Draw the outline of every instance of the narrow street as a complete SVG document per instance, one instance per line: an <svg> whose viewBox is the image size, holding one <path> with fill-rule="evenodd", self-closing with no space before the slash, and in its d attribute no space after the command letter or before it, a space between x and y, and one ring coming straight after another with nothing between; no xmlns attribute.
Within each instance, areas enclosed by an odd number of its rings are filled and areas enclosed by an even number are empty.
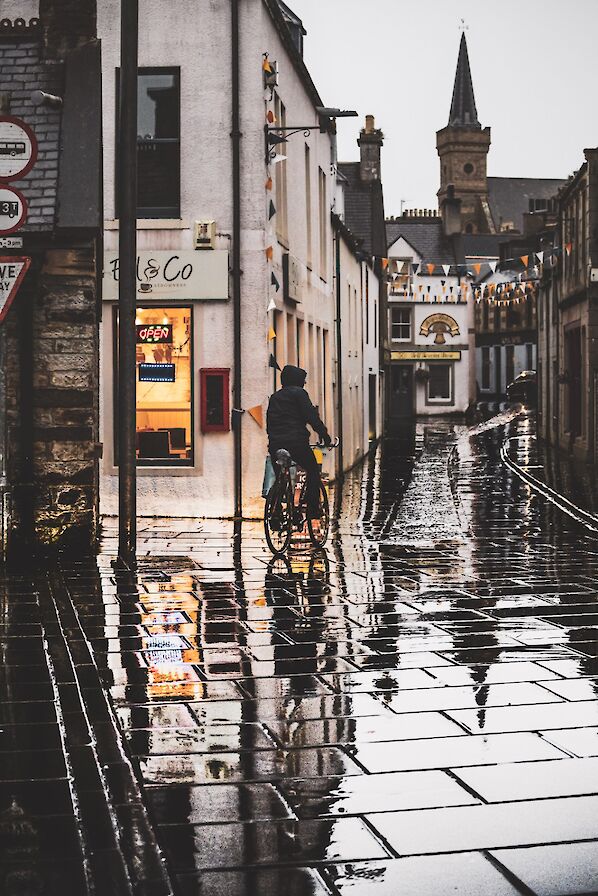
<svg viewBox="0 0 598 896"><path fill-rule="evenodd" d="M114 573L115 530L107 526L98 571L91 560L51 575L45 587L24 577L4 579L2 764L0 854L34 893L85 893L92 879L98 893L257 894L356 894L578 894L598 892L598 726L596 577L598 538L520 482L499 457L506 435L517 463L534 470L529 416L509 413L473 430L443 422L418 425L418 432L384 446L346 481L338 531L325 554L270 558L259 524L245 524L239 545L227 524L155 520L140 532L138 578ZM15 636L20 636L18 659L10 651Z"/></svg>

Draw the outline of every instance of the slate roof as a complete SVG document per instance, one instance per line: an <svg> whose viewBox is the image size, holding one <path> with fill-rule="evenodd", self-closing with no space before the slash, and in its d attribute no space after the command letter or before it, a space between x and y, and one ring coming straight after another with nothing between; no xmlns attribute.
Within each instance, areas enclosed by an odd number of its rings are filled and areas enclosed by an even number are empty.
<svg viewBox="0 0 598 896"><path fill-rule="evenodd" d="M436 265L461 263L461 259L457 255L458 251L455 242L444 235L441 217L418 217L414 218L394 218L386 221L387 241L388 248L393 245L401 236L420 254L424 262L438 264Z"/></svg>
<svg viewBox="0 0 598 896"><path fill-rule="evenodd" d="M340 162L338 166L338 170L345 180L344 191L344 222L357 239L364 251L371 255L384 256L387 248L384 221L384 212L382 186L380 181L363 182L360 178L360 162Z"/></svg>
<svg viewBox="0 0 598 896"><path fill-rule="evenodd" d="M465 33L463 32L461 38L458 59L448 126L460 128L482 129L478 119L468 55Z"/></svg>
<svg viewBox="0 0 598 896"><path fill-rule="evenodd" d="M489 203L496 230L500 228L502 222L512 222L517 230L523 232L523 214L529 211L529 199L548 199L556 195L557 191L568 181L561 179L495 177L487 177Z"/></svg>
<svg viewBox="0 0 598 896"><path fill-rule="evenodd" d="M500 258L500 245L513 239L513 233L507 232L500 234L463 234L462 238L464 254L467 258Z"/></svg>

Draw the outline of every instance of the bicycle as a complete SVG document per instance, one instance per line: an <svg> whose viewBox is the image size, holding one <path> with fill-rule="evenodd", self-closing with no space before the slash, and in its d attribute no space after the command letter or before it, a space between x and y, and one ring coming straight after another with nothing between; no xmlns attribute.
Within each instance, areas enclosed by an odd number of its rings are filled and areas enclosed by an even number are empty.
<svg viewBox="0 0 598 896"><path fill-rule="evenodd" d="M320 481L320 517L316 526L307 513L306 496L306 477L304 471L298 471L296 482L292 480L291 469L294 465L290 453L284 449L276 451L275 462L278 469L275 481L267 495L264 516L264 526L267 543L274 555L281 554L288 549L294 532L303 532L306 524L311 542L317 548L323 547L327 541L330 524L330 515L328 498L324 485ZM319 443L309 447L322 450L324 445ZM338 438L328 447L335 448L340 443Z"/></svg>

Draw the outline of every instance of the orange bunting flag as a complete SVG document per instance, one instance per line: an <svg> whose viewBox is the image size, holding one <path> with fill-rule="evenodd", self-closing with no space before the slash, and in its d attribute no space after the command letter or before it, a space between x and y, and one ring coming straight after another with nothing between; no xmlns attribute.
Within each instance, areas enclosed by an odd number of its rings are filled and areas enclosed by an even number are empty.
<svg viewBox="0 0 598 896"><path fill-rule="evenodd" d="M266 257L268 260L272 260L273 254L273 248L272 246L268 246L265 250Z"/></svg>
<svg viewBox="0 0 598 896"><path fill-rule="evenodd" d="M521 262L523 263L524 267L527 267L529 259L529 255L524 255L520 257Z"/></svg>
<svg viewBox="0 0 598 896"><path fill-rule="evenodd" d="M476 263L472 266L477 276L479 276L481 269L481 263Z"/></svg>
<svg viewBox="0 0 598 896"><path fill-rule="evenodd" d="M270 326L268 333L268 341L270 341L274 339L276 339L276 334L275 330L271 327Z"/></svg>
<svg viewBox="0 0 598 896"><path fill-rule="evenodd" d="M427 269L429 274L432 275L435 269L435 264L430 263L425 265Z"/></svg>
<svg viewBox="0 0 598 896"><path fill-rule="evenodd" d="M271 191L273 187L273 181L271 177L268 177L265 184L265 189L269 191Z"/></svg>
<svg viewBox="0 0 598 896"><path fill-rule="evenodd" d="M418 286L418 290L421 292L423 289L423 284L420 283Z"/></svg>
<svg viewBox="0 0 598 896"><path fill-rule="evenodd" d="M572 243L568 243L565 245L565 249L568 256L571 254L572 247Z"/></svg>
<svg viewBox="0 0 598 896"><path fill-rule="evenodd" d="M262 67L265 72L271 73L272 69L269 62L267 58L264 58Z"/></svg>
<svg viewBox="0 0 598 896"><path fill-rule="evenodd" d="M249 414L262 429L263 427L263 410L262 405L258 405L248 409Z"/></svg>
<svg viewBox="0 0 598 896"><path fill-rule="evenodd" d="M381 258L382 269L385 270L388 268L389 260L388 258Z"/></svg>
<svg viewBox="0 0 598 896"><path fill-rule="evenodd" d="M267 114L267 119L268 123L272 124L276 122L276 119L274 114L272 110L269 110Z"/></svg>

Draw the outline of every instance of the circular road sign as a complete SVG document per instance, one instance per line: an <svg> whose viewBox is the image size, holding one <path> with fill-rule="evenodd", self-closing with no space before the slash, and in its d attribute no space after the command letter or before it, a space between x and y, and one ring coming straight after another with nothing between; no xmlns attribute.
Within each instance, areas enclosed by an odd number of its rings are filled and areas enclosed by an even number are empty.
<svg viewBox="0 0 598 896"><path fill-rule="evenodd" d="M37 158L37 141L33 132L27 124L18 118L10 116L0 116L0 181L9 181L22 178L31 170Z"/></svg>
<svg viewBox="0 0 598 896"><path fill-rule="evenodd" d="M25 198L21 192L8 185L0 183L0 235L4 235L12 233L20 228L25 222L27 215L27 203Z"/></svg>

